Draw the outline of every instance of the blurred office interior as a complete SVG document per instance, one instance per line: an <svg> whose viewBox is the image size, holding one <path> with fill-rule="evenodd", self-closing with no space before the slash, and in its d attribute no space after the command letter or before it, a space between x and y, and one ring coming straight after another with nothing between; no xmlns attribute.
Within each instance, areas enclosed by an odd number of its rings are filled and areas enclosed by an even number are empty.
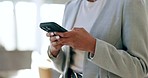
<svg viewBox="0 0 148 78"><path fill-rule="evenodd" d="M62 23L62 19L66 0L0 0L0 48L0 78L40 78L40 75L39 68L49 69L53 66L46 60L47 56L47 48L50 43L49 43L48 39L45 34L47 33L39 28L39 24L42 22L47 22L52 21L56 22L61 25ZM56 78L57 74L52 76L54 77L52 78Z"/></svg>
<svg viewBox="0 0 148 78"><path fill-rule="evenodd" d="M50 78L46 76L51 76L51 78L58 78L59 74L54 70L51 69L55 67L50 63L50 62L46 60L48 58L47 53L46 55L48 46L50 43L47 37L46 36L46 32L42 30L38 27L41 22L47 22L52 21L56 22L61 25L62 25L62 19L64 11L65 3L69 0L0 0L0 78Z"/></svg>

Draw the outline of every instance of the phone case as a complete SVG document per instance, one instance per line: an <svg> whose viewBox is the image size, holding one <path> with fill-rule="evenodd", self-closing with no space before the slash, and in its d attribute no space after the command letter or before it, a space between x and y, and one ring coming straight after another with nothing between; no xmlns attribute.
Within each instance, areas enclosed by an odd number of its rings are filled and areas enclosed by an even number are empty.
<svg viewBox="0 0 148 78"><path fill-rule="evenodd" d="M47 32L66 32L67 30L56 23L54 22L42 22L44 23L40 23L40 28Z"/></svg>

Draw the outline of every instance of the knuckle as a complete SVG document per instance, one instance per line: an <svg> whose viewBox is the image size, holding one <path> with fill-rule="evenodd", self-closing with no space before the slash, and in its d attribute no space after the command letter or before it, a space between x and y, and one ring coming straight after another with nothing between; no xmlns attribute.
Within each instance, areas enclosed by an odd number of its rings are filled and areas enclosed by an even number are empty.
<svg viewBox="0 0 148 78"><path fill-rule="evenodd" d="M58 44L55 42L50 43L53 45L51 46L56 46Z"/></svg>
<svg viewBox="0 0 148 78"><path fill-rule="evenodd" d="M51 36L50 41L54 41L54 37L52 37Z"/></svg>

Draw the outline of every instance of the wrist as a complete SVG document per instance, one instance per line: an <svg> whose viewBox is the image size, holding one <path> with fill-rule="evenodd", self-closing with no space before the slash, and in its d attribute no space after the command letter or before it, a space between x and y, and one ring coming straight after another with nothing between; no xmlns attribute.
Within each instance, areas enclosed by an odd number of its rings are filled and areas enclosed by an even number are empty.
<svg viewBox="0 0 148 78"><path fill-rule="evenodd" d="M57 57L58 53L59 52L51 52L51 54L53 57Z"/></svg>
<svg viewBox="0 0 148 78"><path fill-rule="evenodd" d="M91 43L92 43L90 47L91 47L89 52L92 54L95 54L95 52L96 40L94 37L92 41Z"/></svg>
<svg viewBox="0 0 148 78"><path fill-rule="evenodd" d="M59 53L60 49L57 49L51 46L50 47L48 52L50 52L50 55L54 56L52 57L57 57L58 53Z"/></svg>
<svg viewBox="0 0 148 78"><path fill-rule="evenodd" d="M52 51L50 49L50 53L53 57L57 57L58 54L60 50Z"/></svg>

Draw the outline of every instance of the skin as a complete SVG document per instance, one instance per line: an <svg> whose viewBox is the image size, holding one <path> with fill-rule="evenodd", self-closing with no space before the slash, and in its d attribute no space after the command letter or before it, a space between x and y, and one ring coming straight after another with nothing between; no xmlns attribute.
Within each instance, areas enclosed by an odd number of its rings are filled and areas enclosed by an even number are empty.
<svg viewBox="0 0 148 78"><path fill-rule="evenodd" d="M54 32L54 35L51 31L51 33L47 33L46 36L49 37L50 43L51 41L51 46L50 50L51 54L55 57L58 55L59 51L63 45L68 45L73 48L76 49L92 53L93 55L95 51L96 39L89 34L84 28L74 28L70 31L62 33L60 32ZM59 38L56 37L59 36Z"/></svg>
<svg viewBox="0 0 148 78"><path fill-rule="evenodd" d="M95 2L97 0L86 0L90 2Z"/></svg>
<svg viewBox="0 0 148 78"><path fill-rule="evenodd" d="M93 55L95 52L96 39L91 36L84 28L73 28L72 31L70 31L63 33L57 32L53 34L53 32L49 33L46 34L47 38L48 36L51 43L51 47L50 50L51 54L55 57L58 55L59 51L63 45L68 45L73 48L76 49L92 53ZM94 2L97 0L86 0L90 2ZM56 37L58 36L61 37L57 39Z"/></svg>

